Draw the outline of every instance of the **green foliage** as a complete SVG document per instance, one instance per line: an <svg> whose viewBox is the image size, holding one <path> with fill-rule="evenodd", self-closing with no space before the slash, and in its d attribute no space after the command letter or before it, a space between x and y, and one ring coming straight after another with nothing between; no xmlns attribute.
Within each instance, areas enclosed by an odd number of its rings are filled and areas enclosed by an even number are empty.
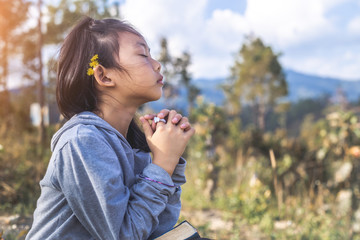
<svg viewBox="0 0 360 240"><path fill-rule="evenodd" d="M50 154L50 149L43 150L39 143L39 135L38 130L31 125L30 118L30 105L35 99L33 86L24 89L15 96L11 96L9 110L5 117L0 118L0 187L0 212L7 212L23 214L28 214L33 212L39 193L39 182L45 171ZM47 146L49 146L49 140L54 132L54 127L49 127L47 133Z"/></svg>
<svg viewBox="0 0 360 240"><path fill-rule="evenodd" d="M38 143L38 133L34 129L26 131L18 131L12 127L5 129L5 125L1 125L0 132L0 143L3 149L0 153L0 164L2 167L0 173L0 211L20 213L21 214L30 214L34 209L36 201L39 195L39 187L38 183L44 174L50 154L49 149L44 156Z"/></svg>
<svg viewBox="0 0 360 240"><path fill-rule="evenodd" d="M199 101L196 109L191 113L197 132L191 143L188 153L189 163L188 180L195 183L184 187L184 197L185 205L197 209L220 209L226 212L232 212L239 217L241 224L234 226L233 230L226 233L226 239L236 239L240 232L235 230L244 224L249 228L257 225L265 235L275 239L357 239L357 234L350 232L354 219L352 214L359 206L359 202L353 197L359 193L359 159L360 155L359 122L357 115L350 111L340 111L333 107L328 108L323 115L320 110L315 111L316 115L308 115L298 126L299 135L295 137L288 137L286 129L282 128L266 133L253 128L243 129L239 118L209 104ZM340 191L350 189L352 193L351 205L345 214L339 214L341 206L338 200ZM209 180L216 182L216 188L213 193L213 197L208 197L207 193ZM344 175L340 174L339 169L343 165L350 166L352 170ZM270 151L274 151L275 165L270 162ZM218 171L216 175L207 174L209 169ZM209 142L216 143L211 149L211 154L209 154ZM325 108L319 99L319 109ZM304 107L303 103L311 104L305 101L296 104ZM233 218L233 223L238 224L237 218Z"/></svg>
<svg viewBox="0 0 360 240"><path fill-rule="evenodd" d="M204 103L200 97L197 104L199 106L191 112L190 118L196 123L196 128L198 132L191 141L190 144L193 147L187 152L192 158L193 156L197 164L198 180L202 182L201 187L206 187L205 197L209 198L213 198L219 179L221 164L219 161L220 157L216 151L223 141L228 130L226 125L224 124L224 113L222 109L212 104ZM207 159L207 161L203 161L203 159Z"/></svg>
<svg viewBox="0 0 360 240"><path fill-rule="evenodd" d="M19 46L19 42L21 38L21 31L20 29L26 20L29 6L29 2L22 0L14 0L12 1L2 1L0 11L0 50L1 54L0 73L0 118L6 118L7 113L11 111L10 106L10 95L7 88L7 84L9 72L9 65L10 57L18 53ZM20 12L23 14L18 14Z"/></svg>
<svg viewBox="0 0 360 240"><path fill-rule="evenodd" d="M293 103L286 115L286 123L288 131L291 135L296 136L300 135L300 130L299 126L301 126L305 120L304 118L309 115L313 115L314 121L324 117L324 110L328 107L329 103L329 98L326 96L321 98L313 99L302 99L297 102Z"/></svg>
<svg viewBox="0 0 360 240"><path fill-rule="evenodd" d="M47 6L49 13L50 20L47 25L47 30L45 34L45 44L57 44L63 41L65 36L73 25L83 16L86 15L96 19L99 19L109 17L121 17L119 16L113 16L110 11L111 6L112 7L116 8L116 5L111 5L109 0L94 1L96 0L82 0L76 1L66 0L56 1L56 5L52 4ZM115 13L118 15L118 12Z"/></svg>
<svg viewBox="0 0 360 240"><path fill-rule="evenodd" d="M200 91L191 81L191 75L188 70L191 64L191 57L190 53L186 52L183 52L182 56L175 59L174 65L175 71L179 77L179 81L181 85L185 86L187 92L188 112L191 112L194 106L194 102L197 96L199 95Z"/></svg>
<svg viewBox="0 0 360 240"><path fill-rule="evenodd" d="M166 108L167 107L173 108L174 100L179 94L178 90L178 85L184 86L187 92L187 101L188 107L187 112L190 113L193 107L197 96L199 95L200 91L192 82L192 78L190 73L188 69L191 64L191 53L184 51L181 56L177 57L172 56L169 51L168 47L168 43L166 38L162 38L160 42L161 49L160 54L158 60L162 66L162 73L165 78L165 84L163 88L163 96L166 100L167 104Z"/></svg>
<svg viewBox="0 0 360 240"><path fill-rule="evenodd" d="M18 43L21 38L21 30L19 30L27 19L27 14L30 4L27 0L13 0L11 1L1 1L0 18L0 29L1 27L0 36L0 49L2 53L2 59L0 67L1 72L0 76L1 76L0 80L7 77L8 69L8 57L13 54L18 53L13 50L18 50ZM23 14L18 14L20 12Z"/></svg>
<svg viewBox="0 0 360 240"><path fill-rule="evenodd" d="M248 42L244 44L238 54L234 64L231 69L231 75L227 83L223 87L227 99L228 109L233 115L237 115L241 112L242 105L249 104L253 106L257 114L257 123L259 128L263 130L265 129L265 115L269 107L273 106L283 97L287 96L287 84L281 66L278 61L278 55L273 53L271 47L264 45L261 39L258 38L248 37Z"/></svg>

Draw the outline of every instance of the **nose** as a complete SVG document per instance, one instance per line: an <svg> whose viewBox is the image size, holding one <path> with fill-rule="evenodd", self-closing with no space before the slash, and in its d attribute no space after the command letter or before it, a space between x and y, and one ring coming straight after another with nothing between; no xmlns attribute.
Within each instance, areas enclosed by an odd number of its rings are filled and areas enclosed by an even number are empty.
<svg viewBox="0 0 360 240"><path fill-rule="evenodd" d="M161 64L156 60L154 58L154 65L153 63L154 69L156 72L160 72L161 68Z"/></svg>

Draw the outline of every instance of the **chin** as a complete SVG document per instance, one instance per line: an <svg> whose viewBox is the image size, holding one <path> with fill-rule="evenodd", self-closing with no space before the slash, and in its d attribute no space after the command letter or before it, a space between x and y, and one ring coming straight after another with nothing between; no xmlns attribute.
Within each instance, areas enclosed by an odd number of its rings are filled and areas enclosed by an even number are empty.
<svg viewBox="0 0 360 240"><path fill-rule="evenodd" d="M147 103L148 102L153 102L159 100L162 96L162 94L157 94L159 95L154 95L150 97L145 99L143 104Z"/></svg>
<svg viewBox="0 0 360 240"><path fill-rule="evenodd" d="M162 89L157 93L159 94L155 95L153 100L151 101L156 101L160 99L162 96Z"/></svg>
<svg viewBox="0 0 360 240"><path fill-rule="evenodd" d="M154 101L160 100L159 99L163 96L161 95L159 96L158 96L151 100L151 102Z"/></svg>

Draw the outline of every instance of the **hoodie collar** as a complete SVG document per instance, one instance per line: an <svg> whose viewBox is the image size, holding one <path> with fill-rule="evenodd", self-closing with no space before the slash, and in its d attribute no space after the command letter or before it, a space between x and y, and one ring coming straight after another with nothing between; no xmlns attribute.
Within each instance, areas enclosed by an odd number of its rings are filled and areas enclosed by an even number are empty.
<svg viewBox="0 0 360 240"><path fill-rule="evenodd" d="M79 124L88 125L94 125L101 128L108 130L114 133L124 142L131 148L130 144L128 142L124 136L107 122L94 113L86 111L75 115L60 128L54 135L51 141L51 151L54 151L55 147L61 136L64 132L73 127Z"/></svg>

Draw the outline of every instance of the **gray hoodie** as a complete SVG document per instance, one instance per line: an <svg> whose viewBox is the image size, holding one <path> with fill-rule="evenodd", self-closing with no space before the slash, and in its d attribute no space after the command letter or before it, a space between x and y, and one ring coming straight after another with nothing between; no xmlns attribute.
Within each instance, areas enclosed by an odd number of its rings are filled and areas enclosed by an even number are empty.
<svg viewBox="0 0 360 240"><path fill-rule="evenodd" d="M151 239L171 229L177 221L181 207L180 198L181 190L176 192L176 188L167 185L173 185L180 186L186 182L184 174L186 161L181 158L172 177L162 168L152 163L150 154L137 149L133 149L122 135L105 121L91 112L84 112L74 116L54 135L51 145L52 155L44 178L40 181L41 193L34 215L34 221L26 239L132 239ZM163 183L159 183L140 178L139 174Z"/></svg>

